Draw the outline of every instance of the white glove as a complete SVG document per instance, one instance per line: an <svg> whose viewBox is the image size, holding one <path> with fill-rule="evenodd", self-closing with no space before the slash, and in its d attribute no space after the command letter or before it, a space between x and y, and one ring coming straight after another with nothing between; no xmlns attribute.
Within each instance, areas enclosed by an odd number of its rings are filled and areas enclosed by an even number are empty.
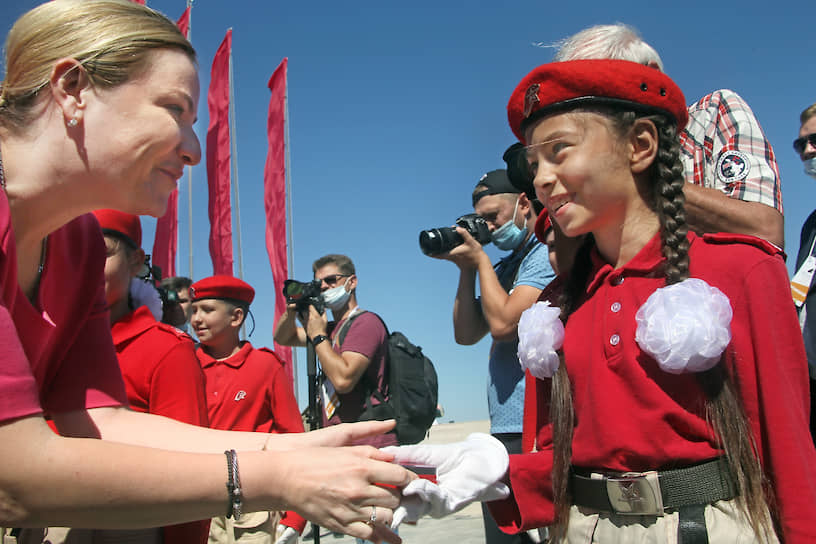
<svg viewBox="0 0 816 544"><path fill-rule="evenodd" d="M437 484L424 479L417 479L409 483L403 490L403 498L399 507L395 511L391 529L396 529L402 521L415 522L425 514L436 518L443 517L458 511L474 501L492 501L509 497L509 487L500 480L508 473L509 457L503 444L492 436L481 433L473 433L463 442L439 445L419 445L383 448L383 451L394 455L396 463L424 465L437 467Z"/></svg>
<svg viewBox="0 0 816 544"><path fill-rule="evenodd" d="M278 524L276 531L276 537L275 544L293 544L297 542L299 535L297 531L293 528L282 524Z"/></svg>

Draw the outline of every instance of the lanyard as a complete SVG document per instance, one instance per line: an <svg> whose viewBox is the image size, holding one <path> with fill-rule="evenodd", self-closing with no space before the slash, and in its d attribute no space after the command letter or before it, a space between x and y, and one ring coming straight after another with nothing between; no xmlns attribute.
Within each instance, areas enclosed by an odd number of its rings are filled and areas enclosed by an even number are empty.
<svg viewBox="0 0 816 544"><path fill-rule="evenodd" d="M801 308L805 302L813 277L816 272L816 237L815 235L808 255L794 275L791 281L792 297L797 308Z"/></svg>

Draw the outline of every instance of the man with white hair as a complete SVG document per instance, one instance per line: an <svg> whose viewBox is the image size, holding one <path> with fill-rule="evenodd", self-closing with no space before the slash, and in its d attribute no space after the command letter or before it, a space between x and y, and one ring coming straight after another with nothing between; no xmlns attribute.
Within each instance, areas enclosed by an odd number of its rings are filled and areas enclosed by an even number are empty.
<svg viewBox="0 0 816 544"><path fill-rule="evenodd" d="M714 232L728 232L754 235L784 248L783 211L778 167L773 150L749 106L734 91L723 89L710 93L689 107L689 122L680 135L681 153L687 184L685 188L687 219L691 228L699 233ZM623 24L592 26L560 42L554 61L607 58L634 61L663 71L663 64L656 50L643 41L635 29Z"/></svg>

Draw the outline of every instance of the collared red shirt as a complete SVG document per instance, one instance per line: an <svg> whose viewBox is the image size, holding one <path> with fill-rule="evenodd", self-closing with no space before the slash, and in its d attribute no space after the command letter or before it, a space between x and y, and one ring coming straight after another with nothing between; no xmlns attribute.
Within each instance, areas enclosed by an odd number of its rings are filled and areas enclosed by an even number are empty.
<svg viewBox="0 0 816 544"><path fill-rule="evenodd" d="M658 234L625 266L615 270L595 255L586 294L567 322L564 353L572 387L576 422L572 445L572 462L576 466L614 471L658 470L697 463L722 454L714 434L704 419L704 396L694 376L666 374L635 342L635 313L653 291L666 284L661 271L662 258ZM724 363L738 378L741 401L756 441L761 463L775 493L787 544L813 542L816 534L812 521L816 506L816 477L803 467L816 466L816 454L808 430L808 386L805 356L783 260L766 241L740 235L707 235L702 238L690 233L690 274L721 290L729 298L733 310L732 339L724 354ZM542 443L543 452L511 456L509 476L513 493L510 499L490 504L499 525L509 530L550 525L554 516L551 479L552 450Z"/></svg>
<svg viewBox="0 0 816 544"><path fill-rule="evenodd" d="M292 387L284 368L284 364L273 351L266 348L255 349L250 342L245 342L238 352L223 360L215 360L200 347L195 351L205 374L208 413L211 428L225 430L287 433L292 432L303 432L304 428Z"/></svg>
<svg viewBox="0 0 816 544"><path fill-rule="evenodd" d="M137 411L161 415L193 425L208 426L208 421L203 372L196 356L192 340L185 334L170 326L157 322L145 305L128 314L112 325L111 330L126 388L130 407Z"/></svg>
<svg viewBox="0 0 816 544"><path fill-rule="evenodd" d="M681 157L687 182L721 191L729 197L751 202L758 202L772 207L783 213L780 177L774 152L752 110L737 93L723 88L707 95L689 107L689 121L685 129L680 133Z"/></svg>

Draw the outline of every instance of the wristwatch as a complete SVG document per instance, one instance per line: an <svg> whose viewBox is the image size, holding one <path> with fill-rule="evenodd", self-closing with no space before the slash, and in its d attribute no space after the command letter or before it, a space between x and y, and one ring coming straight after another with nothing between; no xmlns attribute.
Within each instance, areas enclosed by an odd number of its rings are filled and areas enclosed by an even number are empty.
<svg viewBox="0 0 816 544"><path fill-rule="evenodd" d="M329 340L328 336L321 334L317 335L311 339L311 341L312 345L316 347L318 344L326 340Z"/></svg>

